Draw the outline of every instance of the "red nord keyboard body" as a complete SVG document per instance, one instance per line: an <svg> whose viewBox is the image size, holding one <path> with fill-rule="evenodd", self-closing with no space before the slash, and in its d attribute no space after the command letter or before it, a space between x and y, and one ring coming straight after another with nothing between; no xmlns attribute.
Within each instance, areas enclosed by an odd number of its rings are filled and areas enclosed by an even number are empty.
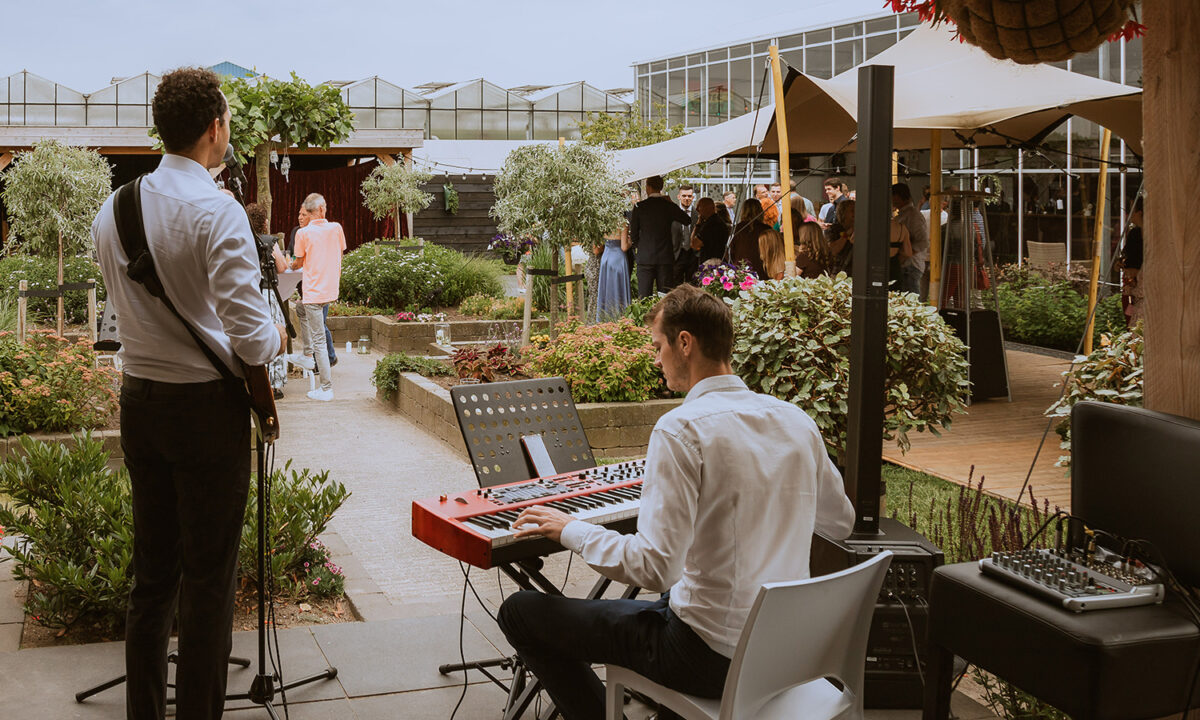
<svg viewBox="0 0 1200 720"><path fill-rule="evenodd" d="M559 509L577 518L624 532L635 530L640 499L644 459L621 463L414 501L412 508L412 530L415 537L445 554L484 569L511 562L561 551L561 545L542 538L516 540L511 524L524 507L543 504Z"/></svg>

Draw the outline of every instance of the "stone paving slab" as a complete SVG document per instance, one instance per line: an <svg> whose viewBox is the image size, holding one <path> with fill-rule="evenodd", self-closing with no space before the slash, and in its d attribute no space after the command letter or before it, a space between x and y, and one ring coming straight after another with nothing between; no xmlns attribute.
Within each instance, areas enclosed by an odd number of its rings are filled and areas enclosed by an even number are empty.
<svg viewBox="0 0 1200 720"><path fill-rule="evenodd" d="M457 617L444 615L439 617L402 619L367 623L344 624L314 627L313 633L330 663L338 668L340 682L350 697L392 693L459 684L462 676L440 675L438 664L459 662L458 642L459 622ZM493 657L498 651L468 622L463 629L463 651L467 658Z"/></svg>

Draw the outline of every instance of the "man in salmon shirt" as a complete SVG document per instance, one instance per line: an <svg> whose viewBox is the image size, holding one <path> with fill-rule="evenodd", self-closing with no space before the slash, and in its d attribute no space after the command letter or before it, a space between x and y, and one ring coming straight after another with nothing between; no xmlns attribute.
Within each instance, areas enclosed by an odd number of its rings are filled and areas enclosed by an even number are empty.
<svg viewBox="0 0 1200 720"><path fill-rule="evenodd" d="M308 349L312 354L320 379L320 387L309 392L308 398L323 401L334 400L324 318L324 313L328 305L338 298L342 254L346 249L346 240L340 223L326 221L327 206L324 197L313 192L304 199L303 207L310 219L306 226L297 231L295 239L293 269L302 269L302 304L297 306L297 313L308 339Z"/></svg>

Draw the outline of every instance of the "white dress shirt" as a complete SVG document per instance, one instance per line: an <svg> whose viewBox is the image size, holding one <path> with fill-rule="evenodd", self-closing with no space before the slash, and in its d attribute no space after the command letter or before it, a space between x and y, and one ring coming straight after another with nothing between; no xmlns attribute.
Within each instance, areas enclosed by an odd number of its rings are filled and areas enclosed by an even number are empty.
<svg viewBox="0 0 1200 720"><path fill-rule="evenodd" d="M234 199L219 191L208 172L198 163L182 156L166 154L155 171L142 179L141 202L148 248L168 297L211 349L238 375L243 371L234 354L252 365L263 365L277 354L282 339L272 322L267 301L260 291L261 272L254 240L245 211ZM125 273L129 261L117 233L111 195L93 223L92 232L107 290L108 308L116 311L122 346L120 352L126 373L139 378L171 383L195 383L222 377L174 314Z"/></svg>
<svg viewBox="0 0 1200 720"><path fill-rule="evenodd" d="M764 583L808 578L811 539L815 529L840 539L852 531L854 513L837 470L829 458L814 421L798 407L771 396L751 392L737 375L719 375L702 380L690 390L681 406L661 417L653 430L647 454L637 533L628 536L579 520L566 524L560 544L580 554L589 565L608 578L658 592L671 590L670 606L713 650L731 657L760 586Z"/></svg>

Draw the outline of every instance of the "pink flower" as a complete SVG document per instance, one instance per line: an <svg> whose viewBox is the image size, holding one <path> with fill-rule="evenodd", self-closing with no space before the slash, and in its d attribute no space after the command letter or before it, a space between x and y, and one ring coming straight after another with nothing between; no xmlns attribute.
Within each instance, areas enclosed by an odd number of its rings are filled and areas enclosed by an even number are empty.
<svg viewBox="0 0 1200 720"><path fill-rule="evenodd" d="M723 284L723 289L727 291L731 291L734 287L733 283L727 280Z"/></svg>
<svg viewBox="0 0 1200 720"><path fill-rule="evenodd" d="M710 285L714 278L707 276L702 278L701 285L706 286Z"/></svg>
<svg viewBox="0 0 1200 720"><path fill-rule="evenodd" d="M740 289L745 290L750 289L755 283L753 278L747 277L739 284Z"/></svg>
<svg viewBox="0 0 1200 720"><path fill-rule="evenodd" d="M315 578L312 583L314 586L319 585L320 579L321 578Z"/></svg>

